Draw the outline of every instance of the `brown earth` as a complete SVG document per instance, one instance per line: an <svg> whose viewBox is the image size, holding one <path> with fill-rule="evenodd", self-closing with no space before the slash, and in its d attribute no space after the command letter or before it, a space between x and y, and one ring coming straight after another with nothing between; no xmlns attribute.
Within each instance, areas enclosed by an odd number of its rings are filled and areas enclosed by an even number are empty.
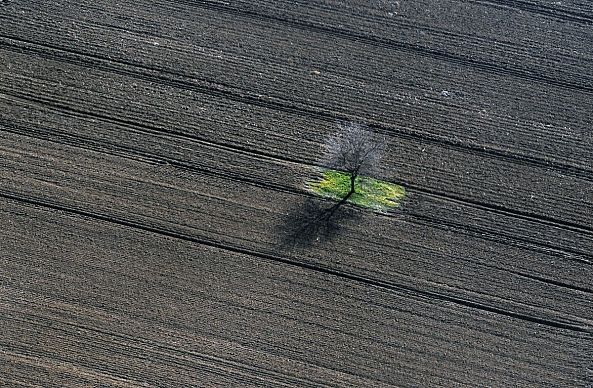
<svg viewBox="0 0 593 388"><path fill-rule="evenodd" d="M560 386L591 386L593 373L593 124L591 119L593 87L593 6L581 1L309 1L168 1L164 2L48 1L0 1L0 309L0 385L12 386ZM318 175L325 139L336 130L336 120L362 121L389 140L381 177L405 186L410 196L400 209L386 215L346 206L333 233L293 244L289 234L308 203L332 206L308 193L304 184Z"/></svg>

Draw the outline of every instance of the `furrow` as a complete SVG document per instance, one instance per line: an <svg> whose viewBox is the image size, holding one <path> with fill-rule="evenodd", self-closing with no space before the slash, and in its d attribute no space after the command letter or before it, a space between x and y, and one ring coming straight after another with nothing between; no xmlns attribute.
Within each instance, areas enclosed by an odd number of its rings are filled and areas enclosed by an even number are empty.
<svg viewBox="0 0 593 388"><path fill-rule="evenodd" d="M526 248L530 250L553 255L569 260L588 265L593 265L593 254L588 254L566 247L560 248L549 243L537 242L531 240L514 234L507 234L502 231L494 231L483 228L472 227L466 224L462 224L449 220L445 221L441 220L436 221L431 217L420 214L410 214L415 223L430 226L436 228L452 229L464 232L478 238L495 242L500 242L500 237L504 237L507 244L522 248Z"/></svg>
<svg viewBox="0 0 593 388"><path fill-rule="evenodd" d="M492 74L501 74L545 84L583 92L593 95L593 86L575 83L552 78L545 75L506 66L468 58L443 51L432 49L377 36L366 35L352 31L327 25L320 25L297 20L290 20L247 10L243 10L216 3L205 2L194 3L180 2L182 3L229 13L234 15L238 14L282 24L305 31L312 31L347 39L354 42L362 42L379 47L383 47L405 52L410 52L431 59L440 60L480 70Z"/></svg>
<svg viewBox="0 0 593 388"><path fill-rule="evenodd" d="M466 34L462 29L430 21L415 17L408 18L396 17L372 2L367 5L355 4L350 12L338 11L344 3L336 2L326 7L320 4L312 4L308 12L302 14L293 7L283 7L291 3L273 2L256 6L247 2L236 2L233 7L239 15L245 14L268 15L280 14L276 18L281 20L288 19L292 21L303 22L302 18L309 18L308 24L324 26L329 22L340 29L352 29L358 34L366 35L381 39L388 39L392 41L413 39L418 31L429 32L431 45L436 47L451 46L451 41L457 41L459 45L464 47L464 53L453 54L457 57L466 58L471 57L472 53L482 51L486 45L495 50L486 58L497 59L507 64L505 66L518 69L528 74L533 74L533 70L530 66L547 71L546 66L540 66L540 62L546 64L563 62L563 75L569 76L582 70L580 66L567 61L568 56L572 58L572 52L568 50L561 53L548 45L544 53L540 53L541 41L524 39L517 43L513 43L513 39L499 37L494 34L482 35L473 30ZM509 54L521 57L527 62L515 58L512 62L504 60ZM229 7L228 3L217 1L209 1L217 6ZM572 80L572 84L583 84L582 79ZM411 46L418 49L420 45L412 40ZM392 11L399 10L400 4L395 4ZM394 35L395 30L403 32ZM463 4L451 4L459 7ZM482 7L487 11L489 7ZM436 25L442 28L432 27Z"/></svg>
<svg viewBox="0 0 593 388"><path fill-rule="evenodd" d="M143 358L173 366L177 369L184 369L188 371L195 370L195 364L188 364L187 359L197 360L201 368L205 368L222 375L226 374L231 370L252 382L265 380L284 385L297 384L301 386L315 386L313 382L280 374L270 370L255 367L214 356L170 347L166 344L136 336L131 336L81 324L59 320L54 317L51 321L51 330L67 336L74 331L80 335L83 332L94 334L92 338L100 338L104 337L111 340L102 340L105 350L110 350L114 353L113 345L124 345L116 349L120 351L133 352L133 359ZM18 325L31 324L38 326L42 324L44 317L20 312L18 317L10 317L11 320L16 321ZM12 349L20 354L27 354L33 356L40 355L39 351L33 351L27 347ZM110 370L109 372L115 376L116 370ZM101 346L96 341L94 347ZM126 376L121 375L116 377L125 378ZM65 362L70 361L63 358ZM55 358L55 354L50 355Z"/></svg>
<svg viewBox="0 0 593 388"><path fill-rule="evenodd" d="M71 136L67 134L54 131L47 131L42 128L23 127L17 125L12 121L0 117L0 127L2 131L56 143L89 150L99 153L112 155L132 160L139 161L152 165L162 165L170 163L164 158L154 155L129 147L124 146L114 143L105 142L101 143L91 138L86 138L82 136Z"/></svg>
<svg viewBox="0 0 593 388"><path fill-rule="evenodd" d="M432 291L421 290L408 286L384 281L338 270L317 264L296 261L271 254L215 242L191 236L154 226L145 225L140 223L103 214L91 212L20 195L15 195L0 190L0 197L10 200L28 204L37 207L47 208L81 217L95 219L148 232L236 253L257 257L261 259L273 261L345 279L394 292L401 292L431 299L438 300L505 316L547 326L553 328L593 334L593 328L582 324L577 324L562 320L545 319L515 311L508 310L470 300Z"/></svg>
<svg viewBox="0 0 593 388"><path fill-rule="evenodd" d="M427 195L444 199L450 202L458 203L462 203L475 208L487 210L502 215L506 215L515 218L539 223L550 226L573 231L593 236L593 227L591 227L576 223L559 220L542 215L536 214L514 209L509 209L493 204L486 203L466 198L461 198L450 193L438 192L414 185L407 182L400 182L410 189Z"/></svg>
<svg viewBox="0 0 593 388"><path fill-rule="evenodd" d="M565 288L582 292L586 293L593 294L593 289L589 288L576 286L557 281L552 279L540 277L541 276L536 276L529 274L510 271L522 277L538 281L543 283Z"/></svg>
<svg viewBox="0 0 593 388"><path fill-rule="evenodd" d="M233 174L227 171L221 172L214 170L203 168L197 165L180 160L157 155L137 150L132 150L129 153L130 148L109 144L108 148L97 146L90 146L77 140L65 140L62 137L61 141L56 140L56 136L49 136L44 133L40 133L26 128L18 128L13 125L7 124L0 118L0 127L3 131L15 134L52 142L58 144L70 145L78 148L85 149L104 154L117 156L127 159L143 162L152 165L169 165L181 170L185 170L197 172L209 176L223 177L241 183L247 183L253 186L270 189L281 192L303 194L304 190L296 190L286 185L281 185L270 182L266 182L258 179L246 177L239 174ZM112 152L113 147L121 152ZM278 159L280 162L285 160ZM210 145L214 148L218 147Z"/></svg>
<svg viewBox="0 0 593 388"><path fill-rule="evenodd" d="M133 379L126 375L119 373L111 368L99 367L79 364L74 366L71 361L64 358L46 354L45 352L39 351L34 352L29 348L7 344L0 344L1 357L6 364L12 363L17 364L26 364L29 368L32 364L36 368L46 368L46 370L53 368L69 368L78 372L76 377L71 374L69 384L90 384L90 379L94 383L102 386L117 387L146 387L139 379ZM43 385L19 382L18 386L39 387ZM15 387L15 380L11 380L7 387ZM42 381L48 377L47 373L37 381ZM143 358L139 354L137 358ZM27 372L31 374L30 368ZM0 378L0 382L5 381Z"/></svg>
<svg viewBox="0 0 593 388"><path fill-rule="evenodd" d="M188 90L211 96L221 97L229 100L288 113L315 118L329 122L354 120L359 121L365 121L360 117L355 117L339 112L285 100L277 97L263 98L247 91L234 88L230 86L201 79L188 79L185 75L176 73L163 69L144 67L137 64L117 61L51 46L22 40L18 40L28 47L19 47L10 43L0 42L0 47L21 52L33 53L47 59L62 61L95 69L99 68L112 73L127 76L177 88L181 90ZM516 151L506 151L492 147L488 147L468 141L461 142L452 140L444 136L431 134L404 128L394 128L378 122L370 125L378 132L384 133L397 138L416 140L437 145L444 148L460 150L471 155L488 155L488 157L508 160L516 164L553 169L566 175L593 182L593 170L579 165L540 158ZM50 105L50 100L40 100L40 96L24 95L18 95L13 91L4 91L5 94L18 98L22 98ZM71 58L46 52L41 49L35 49L32 45L76 56ZM4 36L3 38L13 41L17 39Z"/></svg>
<svg viewBox="0 0 593 388"><path fill-rule="evenodd" d="M179 169L193 171L209 176L214 176L227 178L236 182L247 183L254 186L300 195L306 194L304 190L297 190L292 186L279 184L240 174L234 174L229 171L212 170L183 160L155 154L138 149L132 149L115 144L107 143L97 143L91 140L62 135L54 131L36 130L32 128L22 128L9 121L0 119L5 131L28 137L32 137L62 144L66 144L99 152L142 161L150 164L159 165L167 164ZM435 192L421 186L415 186L410 183L403 182L410 193L417 193L449 202L494 213L506 217L515 218L559 228L579 233L591 235L591 231L580 225L569 225L537 216L523 214L506 209L493 207L492 205L455 197L445 193ZM263 154L246 149L226 146L206 141L200 140L182 133L177 134L167 132L166 136L179 136L180 138L198 142L205 146L251 156L263 157L285 163L289 163L316 168L320 166L287 157L281 157L271 154ZM563 257L591 264L591 260L580 252L573 251L568 247L560 248L515 236L506 235L500 231L495 235L503 235L518 246L525 246L525 242L531 247L542 247L571 254ZM131 126L135 130L153 135L162 133L158 129L92 114L92 117L124 126ZM444 223L441 219L437 224L433 218L422 214L414 214L416 221L427 222L434 227ZM488 239L483 230L474 230L465 225L460 225L450 222L456 229L472 231L478 233L478 237ZM88 116L89 114L72 111L68 108L64 108L70 113Z"/></svg>
<svg viewBox="0 0 593 388"><path fill-rule="evenodd" d="M151 126L145 123L134 122L113 117L94 112L85 111L54 103L53 101L41 99L34 99L31 95L27 101L38 103L46 108L58 109L66 113L83 118L91 118L114 124L120 127L153 136L181 139L209 147L244 155L256 156L261 159L281 161L286 163L304 165L305 163L289 156L265 153L236 144L232 145L206 140L183 132L170 129L164 130L159 127ZM41 131L30 128L21 127L8 120L0 118L0 122L6 130L26 136L36 134L37 138L52 141L57 134L65 143L80 147L82 143L76 139L81 139L98 147L94 148L101 152L106 152L101 144L128 152L133 155L145 157L153 164L166 164L170 162L168 158L150 154L137 149L122 146L116 143L101 143L89 138L78 136L72 136L66 133L59 133L52 129L49 129L54 136L50 136L47 131ZM23 96L10 96L16 98L23 98ZM118 155L125 156L123 153Z"/></svg>
<svg viewBox="0 0 593 388"><path fill-rule="evenodd" d="M593 16L584 12L572 11L565 9L555 8L541 4L529 2L512 0L469 0L470 2L478 4L483 4L513 8L528 12L545 16L563 21L568 21L588 25L593 24ZM562 3L558 2L556 3L559 5Z"/></svg>

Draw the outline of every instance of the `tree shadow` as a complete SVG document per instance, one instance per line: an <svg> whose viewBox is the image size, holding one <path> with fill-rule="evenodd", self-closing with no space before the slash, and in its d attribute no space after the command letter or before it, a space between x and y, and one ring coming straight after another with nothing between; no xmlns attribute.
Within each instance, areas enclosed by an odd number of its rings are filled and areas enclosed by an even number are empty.
<svg viewBox="0 0 593 388"><path fill-rule="evenodd" d="M345 205L345 200L334 203L318 198L307 198L301 205L289 212L280 228L281 241L280 246L283 249L305 248L313 245L326 243L336 237L346 225L360 218L360 213L351 207Z"/></svg>
<svg viewBox="0 0 593 388"><path fill-rule="evenodd" d="M323 160L325 166L349 174L349 192L337 202L332 203L324 200L309 198L300 206L289 213L280 231L282 236L281 248L307 247L317 243L326 242L334 238L347 223L359 218L361 213L345 203L356 193L356 179L362 174L370 174L377 170L381 159L385 151L386 139L373 132L365 125L349 122L338 122L339 131L327 139L325 146L326 150Z"/></svg>

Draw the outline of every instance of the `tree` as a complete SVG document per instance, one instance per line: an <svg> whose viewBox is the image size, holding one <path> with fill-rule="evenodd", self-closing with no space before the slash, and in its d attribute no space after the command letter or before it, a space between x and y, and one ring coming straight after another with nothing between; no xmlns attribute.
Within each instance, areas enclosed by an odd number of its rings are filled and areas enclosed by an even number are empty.
<svg viewBox="0 0 593 388"><path fill-rule="evenodd" d="M326 141L323 162L326 167L344 172L349 175L350 185L348 193L336 203L328 207L324 207L322 203L310 199L293 213L289 215L287 222L288 242L306 244L318 239L322 236L329 237L335 234L342 223L357 216L354 212L337 212L356 191L356 180L362 175L372 175L378 172L381 159L385 149L385 138L379 136L364 125L350 122L338 124L339 130Z"/></svg>
<svg viewBox="0 0 593 388"><path fill-rule="evenodd" d="M344 171L350 175L350 190L346 196L340 201L340 205L356 192L355 181L361 175L370 175L377 172L385 149L385 139L370 130L367 126L361 124L350 122L339 124L339 131L328 139L326 146L326 158L328 167L337 170Z"/></svg>

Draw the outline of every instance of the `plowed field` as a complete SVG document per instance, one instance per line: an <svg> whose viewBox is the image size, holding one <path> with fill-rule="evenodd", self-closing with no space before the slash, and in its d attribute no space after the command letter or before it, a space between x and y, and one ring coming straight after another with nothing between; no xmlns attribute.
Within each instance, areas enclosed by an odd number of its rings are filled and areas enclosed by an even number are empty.
<svg viewBox="0 0 593 388"><path fill-rule="evenodd" d="M424 386L592 386L593 374L593 6L584 1L505 0L217 1L0 0L0 386L326 386L341 387ZM343 121L363 123L388 140L380 178L404 186L408 195L399 208L386 214L344 204L330 233L293 243L294 221L311 207L333 205L307 189L307 182L318 179L326 140Z"/></svg>

